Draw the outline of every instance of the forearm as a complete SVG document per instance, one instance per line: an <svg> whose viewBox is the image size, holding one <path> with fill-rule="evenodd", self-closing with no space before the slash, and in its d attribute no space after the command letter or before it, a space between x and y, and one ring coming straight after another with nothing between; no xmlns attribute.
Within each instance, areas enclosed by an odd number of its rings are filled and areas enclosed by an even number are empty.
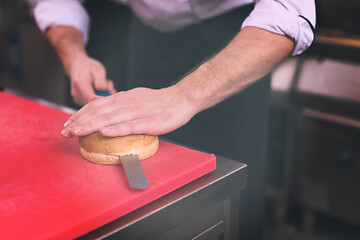
<svg viewBox="0 0 360 240"><path fill-rule="evenodd" d="M81 32L75 28L68 26L56 26L51 28L47 30L46 35L52 45L60 58L63 64L65 71L69 74L72 63L76 60L87 56L85 49Z"/></svg>
<svg viewBox="0 0 360 240"><path fill-rule="evenodd" d="M272 68L284 58L290 54L294 46L294 42L286 36L275 34L258 28L248 27L242 30L230 43L229 45L216 55L201 65L194 71L172 87L191 104L196 115L196 113L213 106L227 98L239 92L259 79L270 72Z"/></svg>

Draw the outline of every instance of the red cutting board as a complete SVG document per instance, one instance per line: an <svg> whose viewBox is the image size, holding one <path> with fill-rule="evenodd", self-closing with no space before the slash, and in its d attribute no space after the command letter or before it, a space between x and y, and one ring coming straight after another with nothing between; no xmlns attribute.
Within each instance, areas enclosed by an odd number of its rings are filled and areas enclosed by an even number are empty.
<svg viewBox="0 0 360 240"><path fill-rule="evenodd" d="M214 155L204 153L162 141L156 154L141 162L149 182L149 187L143 190L134 190L129 187L125 175L121 166L98 165L84 160L79 153L79 145L76 139L64 139L59 132L63 129L63 124L70 116L64 112L0 91L0 124L1 128L0 141L0 239L71 239L82 235L126 214L194 180L216 168L216 159Z"/></svg>

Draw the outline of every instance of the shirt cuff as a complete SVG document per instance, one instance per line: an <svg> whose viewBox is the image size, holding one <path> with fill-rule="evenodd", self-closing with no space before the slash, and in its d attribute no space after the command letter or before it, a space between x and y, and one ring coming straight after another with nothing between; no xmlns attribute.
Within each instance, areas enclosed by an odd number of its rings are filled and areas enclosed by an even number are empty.
<svg viewBox="0 0 360 240"><path fill-rule="evenodd" d="M75 28L79 30L82 34L84 43L86 43L88 39L89 25L89 18L88 14L82 5L82 1L78 0L39 0L37 4L34 9L34 15L36 22L38 26L42 32L46 32L48 28L56 26L70 26Z"/></svg>
<svg viewBox="0 0 360 240"><path fill-rule="evenodd" d="M303 52L312 44L314 37L313 27L315 24L315 6L314 1L310 0L302 2L297 6L292 3L290 4L291 1L285 1L263 0L257 2L254 9L249 16L243 23L242 28L250 26L260 28L281 35L285 35L294 40L295 44L292 55L297 55Z"/></svg>

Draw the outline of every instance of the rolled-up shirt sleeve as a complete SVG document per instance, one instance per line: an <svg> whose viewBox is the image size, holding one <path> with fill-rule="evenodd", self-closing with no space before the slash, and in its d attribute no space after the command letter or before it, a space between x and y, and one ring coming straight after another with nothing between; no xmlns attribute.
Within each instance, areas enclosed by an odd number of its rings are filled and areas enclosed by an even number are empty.
<svg viewBox="0 0 360 240"><path fill-rule="evenodd" d="M257 0L254 9L244 22L242 28L250 26L264 29L277 34L285 35L294 40L295 44L292 55L296 55L301 53L307 49L312 43L314 39L314 28L316 20L315 13L315 4L314 0Z"/></svg>
<svg viewBox="0 0 360 240"><path fill-rule="evenodd" d="M82 33L84 42L86 43L88 38L89 24L89 17L87 12L82 5L83 1L81 0L36 0L33 10L34 17L38 26L43 33L49 28L55 26L69 26L73 27L77 29Z"/></svg>

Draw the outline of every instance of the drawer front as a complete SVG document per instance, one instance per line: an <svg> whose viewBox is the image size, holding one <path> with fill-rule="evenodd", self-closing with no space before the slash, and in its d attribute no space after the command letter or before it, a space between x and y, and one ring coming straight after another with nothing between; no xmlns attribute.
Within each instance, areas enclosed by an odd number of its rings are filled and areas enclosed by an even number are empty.
<svg viewBox="0 0 360 240"><path fill-rule="evenodd" d="M308 112L300 119L297 131L296 154L296 158L294 196L295 200L310 207L360 225L360 211L358 207L360 200L360 184L354 184L360 182L360 131L357 120L345 119L334 115L322 114L318 112Z"/></svg>
<svg viewBox="0 0 360 240"><path fill-rule="evenodd" d="M203 212L195 216L187 221L164 233L154 240L166 240L173 239L171 240L195 239L199 240L206 239L212 240L210 239L218 240L222 238L224 230L224 223L225 213L224 211L225 205L224 201L220 201L220 202Z"/></svg>

